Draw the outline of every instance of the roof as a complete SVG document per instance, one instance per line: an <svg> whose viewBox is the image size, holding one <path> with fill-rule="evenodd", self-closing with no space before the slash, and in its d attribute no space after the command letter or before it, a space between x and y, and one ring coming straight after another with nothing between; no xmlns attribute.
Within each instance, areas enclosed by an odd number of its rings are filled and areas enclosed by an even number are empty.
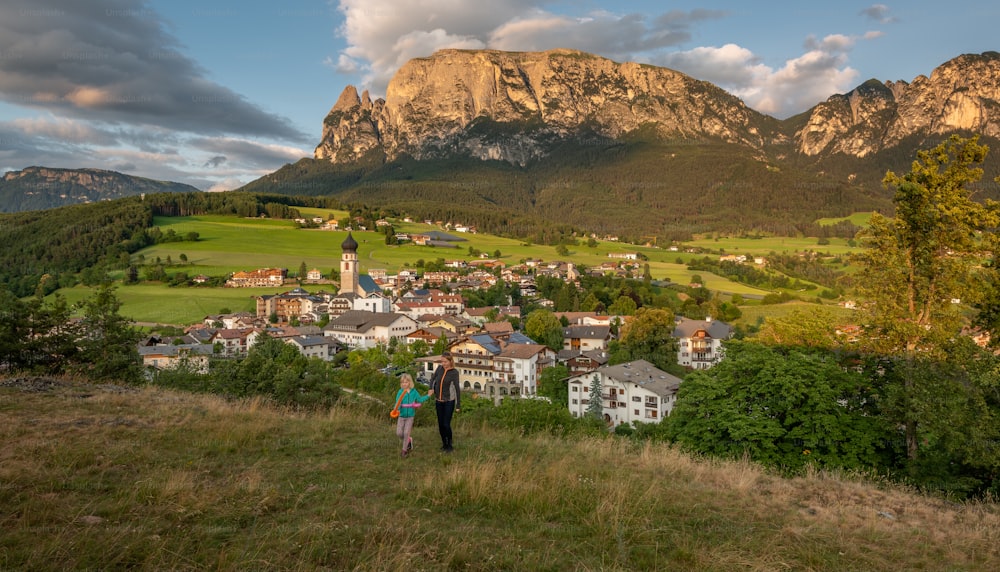
<svg viewBox="0 0 1000 572"><path fill-rule="evenodd" d="M513 332L507 339L508 343L531 344L536 344L537 342L529 337L519 332Z"/></svg>
<svg viewBox="0 0 1000 572"><path fill-rule="evenodd" d="M732 334L732 327L723 322L715 320L697 320L681 317L677 319L673 336L677 338L689 338L694 336L697 331L704 330L708 336L713 339L728 339Z"/></svg>
<svg viewBox="0 0 1000 572"><path fill-rule="evenodd" d="M137 349L140 356L150 356L161 355L171 357L176 357L183 353L187 353L199 355L212 355L214 351L214 347L210 344L183 344L181 345L142 346Z"/></svg>
<svg viewBox="0 0 1000 572"><path fill-rule="evenodd" d="M610 326L598 325L572 325L563 328L563 337L574 339L608 339L610 336Z"/></svg>
<svg viewBox="0 0 1000 572"><path fill-rule="evenodd" d="M491 336L487 334L475 334L468 336L468 338L481 346L493 355L496 355L500 353L502 349L499 343Z"/></svg>
<svg viewBox="0 0 1000 572"><path fill-rule="evenodd" d="M662 396L675 394L682 380L657 368L645 360L637 360L631 362L610 366L603 366L598 369L605 377L622 383L629 382Z"/></svg>
<svg viewBox="0 0 1000 572"><path fill-rule="evenodd" d="M403 314L395 313L374 312L362 310L350 310L331 320L323 330L365 332L374 327L387 327L401 319L412 319Z"/></svg>
<svg viewBox="0 0 1000 572"><path fill-rule="evenodd" d="M342 251L352 252L356 252L359 245L353 237L349 230L347 236L341 245Z"/></svg>
<svg viewBox="0 0 1000 572"><path fill-rule="evenodd" d="M488 333L494 334L501 333L511 333L514 331L511 323L507 321L502 321L500 322L488 322L483 325L483 329Z"/></svg>
<svg viewBox="0 0 1000 572"><path fill-rule="evenodd" d="M373 278L366 274L358 276L358 285L364 292L368 294L376 292L381 293L382 289L377 285Z"/></svg>
<svg viewBox="0 0 1000 572"><path fill-rule="evenodd" d="M293 336L287 340L304 348L307 347L312 347L324 345L330 346L336 344L336 341L323 336Z"/></svg>
<svg viewBox="0 0 1000 572"><path fill-rule="evenodd" d="M507 344L502 350L497 357L501 357L515 359L528 359L536 355L544 352L546 346L538 344Z"/></svg>

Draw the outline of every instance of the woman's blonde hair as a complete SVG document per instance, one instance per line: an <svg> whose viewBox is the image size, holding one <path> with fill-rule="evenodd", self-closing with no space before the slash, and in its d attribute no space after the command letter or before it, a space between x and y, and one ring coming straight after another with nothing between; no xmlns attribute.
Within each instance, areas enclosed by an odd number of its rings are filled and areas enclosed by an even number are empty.
<svg viewBox="0 0 1000 572"><path fill-rule="evenodd" d="M404 373L400 375L400 384L407 383L411 389L414 387L414 382L411 375L408 373Z"/></svg>

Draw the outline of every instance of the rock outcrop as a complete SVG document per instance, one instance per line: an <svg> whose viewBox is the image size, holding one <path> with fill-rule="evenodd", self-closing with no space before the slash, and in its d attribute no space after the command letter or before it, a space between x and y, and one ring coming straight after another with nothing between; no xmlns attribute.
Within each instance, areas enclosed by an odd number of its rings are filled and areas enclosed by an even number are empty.
<svg viewBox="0 0 1000 572"><path fill-rule="evenodd" d="M386 97L375 101L348 85L324 121L323 139L314 152L316 158L348 163L376 150L390 160L405 153L418 159L457 155L522 164L545 155L551 143L568 138L586 136L617 138L650 125L661 137L712 138L759 148L777 137L777 121L756 112L720 88L669 69L634 63L620 63L578 51L520 52L441 50L430 57L411 60L399 69L388 85Z"/></svg>
<svg viewBox="0 0 1000 572"><path fill-rule="evenodd" d="M847 94L835 95L807 112L805 122L788 120L782 122L748 108L742 101L719 88L670 69L634 63L620 63L577 51L521 52L442 50L426 58L413 59L400 68L388 85L386 98L374 100L348 85L325 119L322 140L315 150L315 158L346 164L375 152L388 161L405 154L419 159L459 155L522 165L547 153L553 143L574 138L617 138L640 129L652 129L660 138L713 139L763 150L773 143L792 143L795 150L807 156L837 154L864 157L895 146L914 134L925 138L963 130L1000 138L1000 54L993 52L960 56L939 66L929 77L919 76L911 82L869 80Z"/></svg>
<svg viewBox="0 0 1000 572"><path fill-rule="evenodd" d="M1000 137L1000 52L987 52L979 55L962 55L936 68L929 77L919 76L911 82L881 82L870 80L847 94L833 96L812 109L805 126L794 135L798 150L807 155L840 153L862 157L893 147L912 135L935 136L964 131L974 132L993 137Z"/></svg>

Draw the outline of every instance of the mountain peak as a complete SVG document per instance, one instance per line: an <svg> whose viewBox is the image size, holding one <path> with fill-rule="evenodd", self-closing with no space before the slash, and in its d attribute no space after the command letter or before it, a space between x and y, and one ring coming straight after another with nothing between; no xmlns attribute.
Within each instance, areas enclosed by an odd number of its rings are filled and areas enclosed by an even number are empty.
<svg viewBox="0 0 1000 572"><path fill-rule="evenodd" d="M376 149L390 160L405 153L418 159L456 155L523 165L547 154L553 143L585 133L616 138L653 124L660 135L694 139L711 138L760 147L771 135L761 128L767 119L721 89L666 68L613 61L577 50L560 49L543 52L516 52L446 49L424 58L415 58L402 65L389 83L385 99L362 106L353 87L346 89L324 122L323 138L314 156L336 162L350 162Z"/></svg>

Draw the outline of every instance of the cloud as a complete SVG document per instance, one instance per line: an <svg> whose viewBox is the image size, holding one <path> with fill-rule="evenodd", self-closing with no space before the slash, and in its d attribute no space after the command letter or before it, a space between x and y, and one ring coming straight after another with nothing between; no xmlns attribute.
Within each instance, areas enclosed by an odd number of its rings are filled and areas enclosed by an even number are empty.
<svg viewBox="0 0 1000 572"><path fill-rule="evenodd" d="M872 20L883 24L894 23L898 21L898 19L890 15L890 11L889 7L883 4L875 4L862 10L860 14Z"/></svg>
<svg viewBox="0 0 1000 572"><path fill-rule="evenodd" d="M141 0L5 0L0 6L0 87L0 99L21 106L44 110L65 117L117 124L143 125L214 136L226 134L269 137L292 141L306 141L306 137L282 117L267 112L231 90L208 79L205 71L187 56L158 13Z"/></svg>
<svg viewBox="0 0 1000 572"><path fill-rule="evenodd" d="M213 168L219 167L227 161L226 157L221 155L217 155L210 158L203 166Z"/></svg>
<svg viewBox="0 0 1000 572"><path fill-rule="evenodd" d="M782 118L803 111L835 93L850 91L859 74L848 65L848 55L857 42L881 37L881 32L869 32L861 36L838 34L805 38L802 53L778 65L767 65L750 49L734 44L677 49L691 42L696 25L728 17L724 11L700 9L689 11L673 10L654 16L604 11L570 14L547 12L545 0L513 0L494 2L488 11L473 3L456 3L451 0L423 0L403 5L393 0L340 0L338 8L346 20L340 30L348 47L327 62L332 68L363 74L363 84L374 94L382 94L395 71L412 57L426 57L438 49L455 48L537 51L558 48L578 49L620 61L635 61L665 66L715 84L743 99L750 107ZM861 13L882 23L891 20L887 6L876 4Z"/></svg>
<svg viewBox="0 0 1000 572"><path fill-rule="evenodd" d="M804 43L805 53L784 62L783 66L777 69L763 64L749 49L730 44L718 48L702 47L686 51L664 54L656 59L656 63L713 83L739 97L756 110L779 117L786 117L805 110L835 93L843 93L853 88L859 73L848 65L848 54L857 42L857 38L834 34L822 38L808 37Z"/></svg>
<svg viewBox="0 0 1000 572"><path fill-rule="evenodd" d="M217 182L216 182L204 190L207 192L223 192L232 190L240 187L246 184L247 181L245 181L237 177L229 177Z"/></svg>
<svg viewBox="0 0 1000 572"><path fill-rule="evenodd" d="M426 0L404 3L393 0L339 0L338 8L345 18L339 32L349 45L335 57L327 58L327 65L339 71L363 74L362 83L374 93L383 93L394 72L409 59L428 56L436 50L448 48L536 51L557 48L572 48L622 60L667 47L678 46L691 39L690 27L697 22L723 17L724 12L709 10L669 11L651 19L639 14L619 14L603 11L591 12L576 16L559 15L542 9L545 0L501 0L490 3L488 10L480 4L447 0Z"/></svg>
<svg viewBox="0 0 1000 572"><path fill-rule="evenodd" d="M221 166L222 162L231 168L259 170L261 174L272 171L287 163L294 162L304 157L312 157L312 151L288 146L262 143L243 139L224 137L216 138L196 138L188 142L191 147L213 154L208 161L216 163L208 166L215 167ZM222 158L221 162L216 160Z"/></svg>

